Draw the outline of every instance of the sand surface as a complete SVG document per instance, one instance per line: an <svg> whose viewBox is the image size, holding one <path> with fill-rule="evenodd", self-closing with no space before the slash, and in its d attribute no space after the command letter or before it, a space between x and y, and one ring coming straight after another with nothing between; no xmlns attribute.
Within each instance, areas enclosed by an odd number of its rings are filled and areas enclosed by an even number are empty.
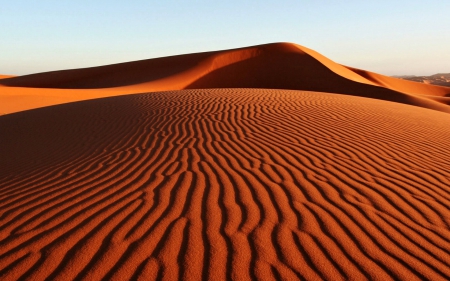
<svg viewBox="0 0 450 281"><path fill-rule="evenodd" d="M176 56L89 68L49 72L15 77L0 74L0 243L0 280L450 280L450 88L402 80L338 64L310 49L292 43L277 43L238 49Z"/></svg>
<svg viewBox="0 0 450 281"><path fill-rule="evenodd" d="M88 68L57 71L0 79L0 115L51 105L110 96L158 91L189 89L228 88L261 88L303 90L336 93L380 99L414 105L449 113L450 88L407 81L341 65L308 48L292 43L275 43L236 49L174 56Z"/></svg>
<svg viewBox="0 0 450 281"><path fill-rule="evenodd" d="M202 89L152 93L112 97L53 106L0 116L0 280L381 280L447 280L450 276L450 149L450 115L439 111L382 100L318 92L260 89Z"/></svg>

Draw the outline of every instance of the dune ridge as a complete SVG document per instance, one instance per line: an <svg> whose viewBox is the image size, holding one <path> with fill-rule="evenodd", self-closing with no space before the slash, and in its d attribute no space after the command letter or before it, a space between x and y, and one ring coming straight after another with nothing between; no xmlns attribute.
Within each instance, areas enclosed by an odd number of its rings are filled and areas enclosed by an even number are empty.
<svg viewBox="0 0 450 281"><path fill-rule="evenodd" d="M447 280L450 275L449 253L450 249L450 152L448 148L450 114L403 104L338 94L270 89L201 89L120 96L66 104L6 115L0 118L0 156L0 280L324 280Z"/></svg>
<svg viewBox="0 0 450 281"><path fill-rule="evenodd" d="M449 113L448 100L450 88L423 84L385 76L341 65L308 48L293 43L274 43L237 49L173 56L97 67L49 72L2 79L0 83L0 97L6 101L0 108L0 112L9 113L32 108L34 103L39 107L46 103L50 105L92 98L144 92L189 89L224 88L262 88L304 90L354 95L386 100L419 106ZM15 100L15 96L21 97Z"/></svg>

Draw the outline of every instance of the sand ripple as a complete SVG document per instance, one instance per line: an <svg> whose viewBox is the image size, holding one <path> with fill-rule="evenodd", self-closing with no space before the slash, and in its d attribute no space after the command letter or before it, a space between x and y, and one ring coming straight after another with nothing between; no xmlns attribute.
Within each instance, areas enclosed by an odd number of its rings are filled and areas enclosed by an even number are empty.
<svg viewBox="0 0 450 281"><path fill-rule="evenodd" d="M115 97L55 106L2 116L0 122L0 280L274 280L447 280L450 276L450 126L450 115L422 108L377 100L333 94L282 90L231 89L187 90Z"/></svg>

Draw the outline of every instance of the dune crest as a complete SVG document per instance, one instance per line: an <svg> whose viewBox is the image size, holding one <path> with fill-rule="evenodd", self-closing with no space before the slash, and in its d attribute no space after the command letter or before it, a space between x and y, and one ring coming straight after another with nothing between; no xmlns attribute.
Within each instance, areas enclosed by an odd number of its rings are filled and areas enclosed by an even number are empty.
<svg viewBox="0 0 450 281"><path fill-rule="evenodd" d="M88 68L57 71L1 79L0 97L7 102L0 106L0 112L8 113L42 106L93 98L144 92L189 89L224 88L264 88L302 90L326 92L360 96L409 104L450 113L450 109L447 104L447 98L450 94L450 88L410 82L340 65L312 50L302 46L290 43L275 43L229 50L181 55ZM42 97L39 102L27 89L32 89ZM15 95L20 95L18 101L13 100ZM27 109L20 105L27 104ZM74 90L80 90L79 94Z"/></svg>

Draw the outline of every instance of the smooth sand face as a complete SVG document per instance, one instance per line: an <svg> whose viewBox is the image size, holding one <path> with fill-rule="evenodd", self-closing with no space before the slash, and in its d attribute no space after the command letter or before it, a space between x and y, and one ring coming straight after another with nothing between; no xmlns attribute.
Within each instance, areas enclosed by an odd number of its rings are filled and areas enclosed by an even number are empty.
<svg viewBox="0 0 450 281"><path fill-rule="evenodd" d="M317 91L369 97L414 105L450 113L449 100L450 88L429 85L392 78L366 71L340 65L310 49L299 45L288 43L275 43L238 49L176 56L82 69L59 71L2 79L0 83L0 114L6 114L46 106L101 97L157 91L188 89L227 88L263 88Z"/></svg>
<svg viewBox="0 0 450 281"><path fill-rule="evenodd" d="M450 275L450 190L450 126L450 115L430 109L373 99L325 93L258 89L214 89L210 90L190 90L121 96L48 107L0 117L0 280L264 280L447 280Z"/></svg>

